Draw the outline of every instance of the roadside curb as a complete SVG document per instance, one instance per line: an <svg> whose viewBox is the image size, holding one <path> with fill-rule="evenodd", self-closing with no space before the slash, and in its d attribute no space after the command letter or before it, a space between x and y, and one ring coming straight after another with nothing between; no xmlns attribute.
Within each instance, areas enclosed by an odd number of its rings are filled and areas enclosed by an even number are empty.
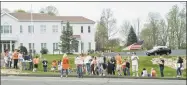
<svg viewBox="0 0 187 85"><path fill-rule="evenodd" d="M112 78L127 79L154 79L169 80L187 80L187 78L156 78L142 77L131 77L117 76L90 76L86 75L82 78ZM1 76L20 76L35 77L60 77L60 75L58 74L1 74ZM68 75L68 77L77 77L77 75Z"/></svg>

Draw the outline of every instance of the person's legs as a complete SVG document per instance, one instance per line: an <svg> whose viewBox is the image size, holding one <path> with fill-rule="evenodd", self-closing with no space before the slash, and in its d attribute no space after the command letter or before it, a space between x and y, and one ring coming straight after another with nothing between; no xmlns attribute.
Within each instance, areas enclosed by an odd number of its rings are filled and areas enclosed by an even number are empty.
<svg viewBox="0 0 187 85"><path fill-rule="evenodd" d="M124 77L125 76L127 75L127 68L123 68Z"/></svg>
<svg viewBox="0 0 187 85"><path fill-rule="evenodd" d="M66 69L66 78L68 75L68 69Z"/></svg>
<svg viewBox="0 0 187 85"><path fill-rule="evenodd" d="M61 77L63 77L63 75L64 69L62 67L61 72Z"/></svg>
<svg viewBox="0 0 187 85"><path fill-rule="evenodd" d="M135 69L136 67L136 76L139 77L138 72L138 65L136 65Z"/></svg>
<svg viewBox="0 0 187 85"><path fill-rule="evenodd" d="M135 75L135 67L137 66L133 65L132 66L133 78Z"/></svg>
<svg viewBox="0 0 187 85"><path fill-rule="evenodd" d="M90 63L88 63L86 64L87 68L86 66L87 70L88 75L90 75Z"/></svg>
<svg viewBox="0 0 187 85"><path fill-rule="evenodd" d="M162 77L164 77L164 72L163 74L164 67L160 67L161 78Z"/></svg>
<svg viewBox="0 0 187 85"><path fill-rule="evenodd" d="M127 76L130 76L130 69L126 67Z"/></svg>
<svg viewBox="0 0 187 85"><path fill-rule="evenodd" d="M178 72L179 72L179 76L183 75L182 74L181 69L181 67L179 67Z"/></svg>

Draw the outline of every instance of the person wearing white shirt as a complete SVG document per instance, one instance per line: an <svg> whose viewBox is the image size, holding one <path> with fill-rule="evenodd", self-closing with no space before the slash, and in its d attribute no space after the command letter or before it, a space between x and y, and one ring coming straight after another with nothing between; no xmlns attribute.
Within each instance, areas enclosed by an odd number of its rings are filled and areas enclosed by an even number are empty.
<svg viewBox="0 0 187 85"><path fill-rule="evenodd" d="M86 66L86 70L88 75L92 74L91 73L91 61L92 57L88 54L87 53L87 58L86 56L84 63L85 61Z"/></svg>
<svg viewBox="0 0 187 85"><path fill-rule="evenodd" d="M131 54L133 55L131 57L132 63L132 68L133 76L135 76L135 74L138 78L138 63L139 57L135 55L137 54L135 52Z"/></svg>
<svg viewBox="0 0 187 85"><path fill-rule="evenodd" d="M23 54L19 52L18 56L19 62L19 66L21 71L23 67L22 64L23 60L24 62Z"/></svg>
<svg viewBox="0 0 187 85"><path fill-rule="evenodd" d="M75 63L77 67L77 73L79 78L83 77L83 63L84 65L83 55L81 54L82 55L76 58L75 59Z"/></svg>
<svg viewBox="0 0 187 85"><path fill-rule="evenodd" d="M148 73L146 69L144 68L143 67L142 76L143 77L148 77Z"/></svg>
<svg viewBox="0 0 187 85"><path fill-rule="evenodd" d="M13 67L12 66L12 52L10 50L8 55L9 59L9 62L8 60L9 68Z"/></svg>

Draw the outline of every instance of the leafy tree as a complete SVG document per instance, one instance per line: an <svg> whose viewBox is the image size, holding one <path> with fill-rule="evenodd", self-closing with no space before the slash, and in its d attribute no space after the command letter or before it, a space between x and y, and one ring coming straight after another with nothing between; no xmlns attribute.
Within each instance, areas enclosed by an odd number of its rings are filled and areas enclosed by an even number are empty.
<svg viewBox="0 0 187 85"><path fill-rule="evenodd" d="M24 46L20 46L19 48L20 52L25 54L26 56L28 53L27 48Z"/></svg>
<svg viewBox="0 0 187 85"><path fill-rule="evenodd" d="M26 13L26 11L22 9L18 9L18 10L13 11L16 13Z"/></svg>
<svg viewBox="0 0 187 85"><path fill-rule="evenodd" d="M61 42L60 43L61 50L63 53L67 53L65 52L70 53L71 53L73 49L74 49L79 46L76 45L78 45L77 42L79 41L75 40L77 39L73 37L73 31L71 27L70 26L69 22L67 22L66 27L62 32L62 35L60 37Z"/></svg>
<svg viewBox="0 0 187 85"><path fill-rule="evenodd" d="M128 36L127 41L127 46L128 46L132 44L137 42L137 37L135 32L134 31L133 27L131 26Z"/></svg>
<svg viewBox="0 0 187 85"><path fill-rule="evenodd" d="M40 13L44 13L48 14L52 16L54 16L58 15L58 9L54 6L48 6L44 8L42 8L40 9Z"/></svg>
<svg viewBox="0 0 187 85"><path fill-rule="evenodd" d="M47 54L48 53L48 49L44 48L42 48L40 52L42 54Z"/></svg>

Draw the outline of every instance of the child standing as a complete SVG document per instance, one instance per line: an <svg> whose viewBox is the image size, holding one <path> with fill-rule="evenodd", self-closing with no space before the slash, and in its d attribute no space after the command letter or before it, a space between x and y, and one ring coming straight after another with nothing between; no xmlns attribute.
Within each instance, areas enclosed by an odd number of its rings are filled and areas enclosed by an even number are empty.
<svg viewBox="0 0 187 85"><path fill-rule="evenodd" d="M128 59L124 59L124 61L122 65L123 70L124 74L124 76L130 76L130 63L126 60Z"/></svg>
<svg viewBox="0 0 187 85"><path fill-rule="evenodd" d="M52 65L52 69L50 69L54 72L55 72L57 65L57 64L56 60L53 60Z"/></svg>
<svg viewBox="0 0 187 85"><path fill-rule="evenodd" d="M47 72L47 67L48 61L45 59L42 61L43 67L44 72Z"/></svg>

